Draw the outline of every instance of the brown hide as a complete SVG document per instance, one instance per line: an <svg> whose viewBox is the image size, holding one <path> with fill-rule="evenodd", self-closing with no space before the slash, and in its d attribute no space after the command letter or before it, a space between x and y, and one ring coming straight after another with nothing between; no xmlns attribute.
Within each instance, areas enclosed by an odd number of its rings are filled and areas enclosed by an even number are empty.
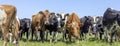
<svg viewBox="0 0 120 46"><path fill-rule="evenodd" d="M81 23L78 16L74 13L73 12L70 16L69 14L67 21L66 26L69 33L69 37L70 35L69 39L71 36L73 36L77 39L78 39L80 31Z"/></svg>
<svg viewBox="0 0 120 46"><path fill-rule="evenodd" d="M8 27L9 26L11 22L10 22L13 17L13 20L16 16L16 11L17 11L15 7L11 5L2 5L2 7L0 8L4 9L7 14L7 19L5 25Z"/></svg>
<svg viewBox="0 0 120 46"><path fill-rule="evenodd" d="M13 40L16 40L17 42L16 41L16 46L18 46L18 33L19 31L18 32L19 27L18 20L17 22L16 16L16 12L17 10L15 9L17 8L11 5L1 5L0 9L3 9L7 15L7 17L6 22L2 24L2 30L4 31L2 31L4 39L4 41L3 46L7 46L8 37L10 32L13 34Z"/></svg>
<svg viewBox="0 0 120 46"><path fill-rule="evenodd" d="M80 27L82 26L82 23L80 21L78 16L74 13L72 13L69 17L68 15L67 23L69 24L73 22L73 21L77 22Z"/></svg>
<svg viewBox="0 0 120 46"><path fill-rule="evenodd" d="M32 27L33 28L39 30L40 29L41 31L43 24L44 26L43 22L44 23L43 19L44 21L43 17L44 19L44 15L41 11L41 14L40 12L38 13L37 14L32 16L32 25L31 23Z"/></svg>

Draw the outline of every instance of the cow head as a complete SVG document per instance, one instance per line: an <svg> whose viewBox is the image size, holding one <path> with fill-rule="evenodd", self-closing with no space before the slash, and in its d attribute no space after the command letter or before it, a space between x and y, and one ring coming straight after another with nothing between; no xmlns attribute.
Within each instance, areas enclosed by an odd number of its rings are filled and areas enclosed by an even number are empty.
<svg viewBox="0 0 120 46"><path fill-rule="evenodd" d="M50 13L50 22L49 20L50 24L54 25L55 23L57 26L57 18L55 14L56 13Z"/></svg>
<svg viewBox="0 0 120 46"><path fill-rule="evenodd" d="M61 13L60 16L61 14L62 23L62 27L65 26L65 25L67 21L67 17L69 16L68 12L67 14Z"/></svg>
<svg viewBox="0 0 120 46"><path fill-rule="evenodd" d="M25 18L24 22L25 20L25 25L28 29L29 28L31 24L29 23L31 23L30 19L26 18Z"/></svg>
<svg viewBox="0 0 120 46"><path fill-rule="evenodd" d="M44 13L45 17L45 25L51 23L49 22L50 20L50 12L47 10L46 9Z"/></svg>
<svg viewBox="0 0 120 46"><path fill-rule="evenodd" d="M72 32L72 35L76 37L80 36L79 35L79 29L80 31L79 26L79 24L77 22L73 22L68 25L70 29L70 32Z"/></svg>
<svg viewBox="0 0 120 46"><path fill-rule="evenodd" d="M62 16L59 14L55 15L57 16L58 26L58 28L61 28L62 20Z"/></svg>

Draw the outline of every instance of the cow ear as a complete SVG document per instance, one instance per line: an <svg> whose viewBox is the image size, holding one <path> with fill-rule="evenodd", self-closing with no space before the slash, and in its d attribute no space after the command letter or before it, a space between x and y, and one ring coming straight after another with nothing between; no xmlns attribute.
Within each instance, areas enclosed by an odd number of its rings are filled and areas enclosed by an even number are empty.
<svg viewBox="0 0 120 46"><path fill-rule="evenodd" d="M117 18L119 15L120 14L117 14Z"/></svg>
<svg viewBox="0 0 120 46"><path fill-rule="evenodd" d="M41 11L38 13L43 14L43 12Z"/></svg>
<svg viewBox="0 0 120 46"><path fill-rule="evenodd" d="M51 13L50 14L50 15L54 15L56 13L53 12Z"/></svg>
<svg viewBox="0 0 120 46"><path fill-rule="evenodd" d="M39 14L41 14L45 16L45 15L42 10L41 12L40 10Z"/></svg>
<svg viewBox="0 0 120 46"><path fill-rule="evenodd" d="M69 16L69 13L68 13L64 16Z"/></svg>
<svg viewBox="0 0 120 46"><path fill-rule="evenodd" d="M57 16L60 16L59 12L58 14L57 12Z"/></svg>
<svg viewBox="0 0 120 46"><path fill-rule="evenodd" d="M33 18L35 15L32 15Z"/></svg>
<svg viewBox="0 0 120 46"><path fill-rule="evenodd" d="M49 12L49 10L45 10L45 12Z"/></svg>

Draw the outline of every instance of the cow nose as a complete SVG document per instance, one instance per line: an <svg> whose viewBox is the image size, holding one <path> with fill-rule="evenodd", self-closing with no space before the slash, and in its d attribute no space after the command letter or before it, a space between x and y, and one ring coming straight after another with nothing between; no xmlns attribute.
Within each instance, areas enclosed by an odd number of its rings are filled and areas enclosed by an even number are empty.
<svg viewBox="0 0 120 46"><path fill-rule="evenodd" d="M46 21L45 23L46 25L50 23Z"/></svg>
<svg viewBox="0 0 120 46"><path fill-rule="evenodd" d="M94 28L96 25L97 24L93 24Z"/></svg>
<svg viewBox="0 0 120 46"><path fill-rule="evenodd" d="M61 19L64 20L66 19Z"/></svg>
<svg viewBox="0 0 120 46"><path fill-rule="evenodd" d="M61 26L58 26L58 28L61 28Z"/></svg>

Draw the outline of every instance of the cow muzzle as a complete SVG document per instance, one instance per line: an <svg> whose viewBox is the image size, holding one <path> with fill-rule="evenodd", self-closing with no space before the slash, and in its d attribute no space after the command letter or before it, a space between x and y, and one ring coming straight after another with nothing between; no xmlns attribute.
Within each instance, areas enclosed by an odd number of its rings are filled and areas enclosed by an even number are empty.
<svg viewBox="0 0 120 46"><path fill-rule="evenodd" d="M45 25L48 25L50 23L47 21L45 21Z"/></svg>

